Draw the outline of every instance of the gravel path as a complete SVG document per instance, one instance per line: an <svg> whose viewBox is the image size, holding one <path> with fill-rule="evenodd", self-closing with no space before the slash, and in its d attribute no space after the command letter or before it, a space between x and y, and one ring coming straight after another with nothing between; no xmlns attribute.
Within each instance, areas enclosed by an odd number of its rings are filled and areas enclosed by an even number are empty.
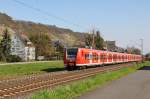
<svg viewBox="0 0 150 99"><path fill-rule="evenodd" d="M114 81L106 86L99 88L91 92L89 92L85 94L84 95L77 98L78 99L150 99L150 66L145 66L145 67L138 71L134 73L124 77L115 81Z"/></svg>

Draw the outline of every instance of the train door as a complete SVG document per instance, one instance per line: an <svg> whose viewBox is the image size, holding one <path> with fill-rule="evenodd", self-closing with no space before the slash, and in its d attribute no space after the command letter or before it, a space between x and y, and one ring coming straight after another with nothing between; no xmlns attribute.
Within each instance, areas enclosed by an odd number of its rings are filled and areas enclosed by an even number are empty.
<svg viewBox="0 0 150 99"><path fill-rule="evenodd" d="M104 64L104 52L101 52L100 55L100 63Z"/></svg>
<svg viewBox="0 0 150 99"><path fill-rule="evenodd" d="M86 51L84 53L84 64L89 64L89 53L90 52Z"/></svg>
<svg viewBox="0 0 150 99"><path fill-rule="evenodd" d="M117 54L119 55L119 62L121 62L122 61L121 56L121 54Z"/></svg>
<svg viewBox="0 0 150 99"><path fill-rule="evenodd" d="M115 63L117 60L117 54L113 54L113 62Z"/></svg>
<svg viewBox="0 0 150 99"><path fill-rule="evenodd" d="M98 53L98 64L101 64L101 60L100 56L101 52L99 50Z"/></svg>
<svg viewBox="0 0 150 99"><path fill-rule="evenodd" d="M124 55L122 55L122 62L124 62Z"/></svg>
<svg viewBox="0 0 150 99"><path fill-rule="evenodd" d="M106 52L104 52L103 56L104 54L104 63L105 65L108 61L108 53Z"/></svg>
<svg viewBox="0 0 150 99"><path fill-rule="evenodd" d="M92 65L92 60L93 56L92 53L92 49L89 53L89 64Z"/></svg>
<svg viewBox="0 0 150 99"><path fill-rule="evenodd" d="M110 53L108 53L108 63L111 63L112 61L112 54Z"/></svg>
<svg viewBox="0 0 150 99"><path fill-rule="evenodd" d="M129 61L131 61L131 55L129 55Z"/></svg>
<svg viewBox="0 0 150 99"><path fill-rule="evenodd" d="M98 62L98 56L95 50L92 54L92 63L96 65Z"/></svg>

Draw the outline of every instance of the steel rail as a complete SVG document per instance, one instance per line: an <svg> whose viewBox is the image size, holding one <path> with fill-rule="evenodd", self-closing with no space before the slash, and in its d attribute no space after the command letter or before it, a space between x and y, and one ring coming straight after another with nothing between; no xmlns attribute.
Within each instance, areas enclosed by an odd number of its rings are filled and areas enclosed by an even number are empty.
<svg viewBox="0 0 150 99"><path fill-rule="evenodd" d="M65 84L65 83L77 80L83 79L97 74L107 72L114 71L124 67L126 67L126 65L124 64L117 66L108 66L95 68L76 71L67 72L62 74L57 74L53 75L51 74L47 75L43 78L37 77L36 79L32 79L31 77L30 81L20 81L17 85L17 83L13 85L13 84L9 86L1 88L0 91L0 99L8 98L11 97L16 96L22 94L28 93L29 92L33 92L33 91L47 88L51 88L56 86L58 85ZM9 81L8 83L10 84ZM7 85L6 83L5 85Z"/></svg>

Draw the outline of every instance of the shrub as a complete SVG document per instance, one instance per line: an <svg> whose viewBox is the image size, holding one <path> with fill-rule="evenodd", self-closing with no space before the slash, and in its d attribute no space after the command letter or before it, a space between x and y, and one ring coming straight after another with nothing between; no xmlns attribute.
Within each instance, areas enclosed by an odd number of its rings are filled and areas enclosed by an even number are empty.
<svg viewBox="0 0 150 99"><path fill-rule="evenodd" d="M7 57L7 62L21 62L22 60L19 56L15 55L9 55L9 57Z"/></svg>

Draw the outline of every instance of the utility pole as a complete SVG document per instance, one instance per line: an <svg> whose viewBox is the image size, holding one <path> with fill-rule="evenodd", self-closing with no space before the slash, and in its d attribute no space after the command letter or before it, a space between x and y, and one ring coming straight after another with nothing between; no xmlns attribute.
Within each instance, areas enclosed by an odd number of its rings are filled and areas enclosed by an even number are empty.
<svg viewBox="0 0 150 99"><path fill-rule="evenodd" d="M95 30L93 28L92 33L92 49L95 49L95 36L94 38L95 34Z"/></svg>
<svg viewBox="0 0 150 99"><path fill-rule="evenodd" d="M106 41L106 51L108 51L108 41Z"/></svg>
<svg viewBox="0 0 150 99"><path fill-rule="evenodd" d="M140 39L141 41L141 50L142 58L142 62L144 62L144 54L143 51L144 53L143 48L143 40L145 39Z"/></svg>

